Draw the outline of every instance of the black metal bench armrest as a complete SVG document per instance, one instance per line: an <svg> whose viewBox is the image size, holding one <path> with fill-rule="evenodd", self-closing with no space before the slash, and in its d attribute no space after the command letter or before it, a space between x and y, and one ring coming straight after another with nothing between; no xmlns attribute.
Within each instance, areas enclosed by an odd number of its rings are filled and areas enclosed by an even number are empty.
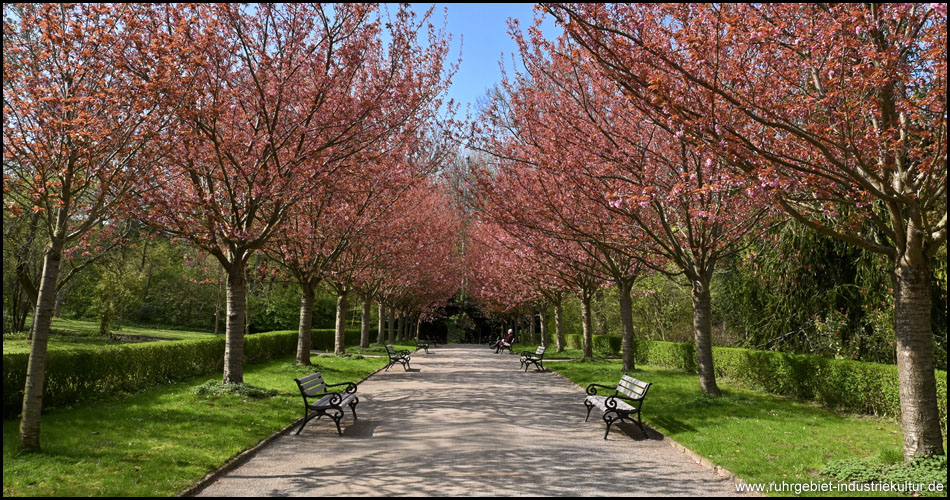
<svg viewBox="0 0 950 500"><path fill-rule="evenodd" d="M306 397L305 400L309 399L313 399L315 402L311 403L307 400L307 406L313 408L319 400L327 396L332 396L332 398L327 402L327 406L331 407L340 405L343 399L343 395L338 392L326 391L328 392L321 393ZM319 406L323 408L323 405Z"/></svg>
<svg viewBox="0 0 950 500"><path fill-rule="evenodd" d="M587 386L586 391L588 395L597 395L597 387L599 387L610 390L614 390L617 388L614 386L607 386L605 385L592 383Z"/></svg>
<svg viewBox="0 0 950 500"><path fill-rule="evenodd" d="M629 402L630 398L627 398L620 394L616 394L609 396L605 399L604 403L605 407L612 409L616 409L618 405L617 404L618 401Z"/></svg>
<svg viewBox="0 0 950 500"><path fill-rule="evenodd" d="M345 393L352 393L357 391L357 384L352 382L342 382L344 383L332 384L328 384L325 386L329 387L348 386L344 390Z"/></svg>
<svg viewBox="0 0 950 500"><path fill-rule="evenodd" d="M618 400L623 401L629 404L632 403L640 403L643 401L643 397L639 398L634 398L623 394L617 393L609 396L605 402L606 405L611 405L610 400Z"/></svg>

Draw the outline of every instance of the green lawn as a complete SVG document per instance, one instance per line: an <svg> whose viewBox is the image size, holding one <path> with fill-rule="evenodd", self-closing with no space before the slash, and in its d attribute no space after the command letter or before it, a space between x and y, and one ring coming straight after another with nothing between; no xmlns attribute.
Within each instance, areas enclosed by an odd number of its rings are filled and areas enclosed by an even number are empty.
<svg viewBox="0 0 950 500"><path fill-rule="evenodd" d="M721 398L710 398L701 393L696 375L641 365L631 376L652 383L644 403L643 421L681 444L736 474L749 483L831 481L818 473L819 469L835 460L872 457L901 457L902 433L897 422L869 416L844 415L817 405L732 386L725 379L718 382L724 394ZM589 382L615 386L620 377L622 365L616 361L556 362L545 365L585 388ZM591 422L604 423L592 414Z"/></svg>
<svg viewBox="0 0 950 500"><path fill-rule="evenodd" d="M303 416L301 398L293 378L320 370L329 383L360 380L386 363L380 358L343 358L313 356L314 367L296 367L291 359L250 366L245 370L245 383L278 391L278 396L266 399L243 398L235 395L209 397L194 395L193 388L214 377L201 377L190 381L156 388L137 394L68 409L53 409L43 415L41 452L16 454L18 421L3 421L3 495L8 496L168 496L177 494L226 462L230 458Z"/></svg>
<svg viewBox="0 0 950 500"><path fill-rule="evenodd" d="M115 344L109 337L100 335L98 323L91 321L86 321L54 318L51 327L51 333L48 346L48 350L67 350ZM144 336L175 340L213 337L214 333L158 328L130 326L126 325L112 333L133 336ZM3 334L3 353L28 353L31 345L26 341L26 333Z"/></svg>
<svg viewBox="0 0 950 500"><path fill-rule="evenodd" d="M554 343L550 343L546 349L544 359L583 359L583 349L566 348L560 353L556 353L556 347ZM527 344L517 343L512 345L512 352L518 354L523 351L529 351L534 353L540 344ZM603 351L599 351L595 349L593 352L594 359L618 359L619 355Z"/></svg>

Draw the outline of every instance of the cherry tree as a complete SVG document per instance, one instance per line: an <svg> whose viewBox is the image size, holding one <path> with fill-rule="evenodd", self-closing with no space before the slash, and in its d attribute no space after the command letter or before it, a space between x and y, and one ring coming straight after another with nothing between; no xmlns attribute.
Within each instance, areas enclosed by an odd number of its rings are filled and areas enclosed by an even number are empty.
<svg viewBox="0 0 950 500"><path fill-rule="evenodd" d="M142 51L144 35L140 17L142 8L136 6L91 4L3 4L3 170L4 200L12 214L30 213L48 236L34 319L32 342L27 372L19 439L22 448L38 450L47 344L54 303L64 258L89 258L112 245L90 242L95 227L115 226L114 215L144 184L149 167L162 156L159 147L171 103L150 97L150 87L164 83L166 75L140 71L147 61Z"/></svg>
<svg viewBox="0 0 950 500"><path fill-rule="evenodd" d="M745 169L748 189L765 192L791 217L821 233L888 257L893 264L897 350L905 457L944 453L936 392L931 332L930 261L946 243L946 101L947 15L943 4L753 4L609 5L553 4L543 7L562 22L572 37L636 106L679 125L687 134L716 145L727 160Z"/></svg>
<svg viewBox="0 0 950 500"><path fill-rule="evenodd" d="M403 339L408 335L409 317L415 317L417 326L421 319L433 317L438 309L454 296L461 286L464 270L458 243L461 224L461 218L447 193L447 189L438 182L430 180L415 187L394 206L387 221L389 236L380 240L379 258L368 277L378 286L377 298L399 314ZM390 329L390 342L394 332Z"/></svg>
<svg viewBox="0 0 950 500"><path fill-rule="evenodd" d="M332 8L308 3L255 6L219 5L162 6L155 17L153 34L156 46L189 48L166 57L166 66L185 76L185 82L160 89L166 95L179 95L188 104L180 108L173 160L163 166L163 187L147 200L146 220L159 229L186 238L218 259L227 274L228 315L224 383L240 383L243 379L245 269L250 255L266 246L287 220L293 206L352 164L348 160L384 138L414 111L424 93L414 89L441 84L441 67L448 42L430 27L433 42L423 50L416 43L417 26L408 7L403 7L386 25L390 42L382 44L382 24L377 5L341 4Z"/></svg>
<svg viewBox="0 0 950 500"><path fill-rule="evenodd" d="M490 109L491 122L506 126L490 146L496 156L528 166L539 181L530 198L533 205L545 206L535 220L558 220L566 237L594 245L589 253L618 285L625 332L632 327L630 289L645 267L669 274L684 274L693 286L694 332L701 387L706 394L719 395L712 359L710 282L717 262L737 249L736 244L762 228L766 207L741 189L741 178L716 148L687 136L669 120L643 112L617 91L615 83L602 77L595 66L577 57L578 46L565 36L553 42L544 39L536 25L526 40L513 25L512 30L519 47L526 72L505 83L507 99ZM703 95L692 95L695 100L703 102Z"/></svg>

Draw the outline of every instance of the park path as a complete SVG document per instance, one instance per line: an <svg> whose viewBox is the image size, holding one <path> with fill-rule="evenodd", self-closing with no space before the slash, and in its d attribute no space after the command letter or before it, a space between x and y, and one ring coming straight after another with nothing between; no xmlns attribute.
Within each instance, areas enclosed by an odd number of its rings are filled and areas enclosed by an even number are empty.
<svg viewBox="0 0 950 500"><path fill-rule="evenodd" d="M202 496L583 496L703 496L736 495L735 483L688 459L649 428L645 437L634 424L614 424L608 440L603 440L605 426L597 409L585 424L584 391L559 374L519 370L518 356L497 353L483 345L448 345L414 353L408 373L399 365L373 375L359 385L356 424L347 408L341 438L330 419L310 421L299 436L290 432L262 447L245 463L222 475L195 494Z"/></svg>

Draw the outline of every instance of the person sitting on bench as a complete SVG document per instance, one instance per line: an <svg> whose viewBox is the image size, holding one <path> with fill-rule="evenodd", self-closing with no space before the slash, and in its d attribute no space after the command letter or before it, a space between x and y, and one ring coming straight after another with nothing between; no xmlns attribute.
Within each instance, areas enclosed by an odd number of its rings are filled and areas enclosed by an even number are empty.
<svg viewBox="0 0 950 500"><path fill-rule="evenodd" d="M499 353L502 349L509 349L515 337L515 335L512 329L509 329L506 337L498 342L495 346L495 354Z"/></svg>

